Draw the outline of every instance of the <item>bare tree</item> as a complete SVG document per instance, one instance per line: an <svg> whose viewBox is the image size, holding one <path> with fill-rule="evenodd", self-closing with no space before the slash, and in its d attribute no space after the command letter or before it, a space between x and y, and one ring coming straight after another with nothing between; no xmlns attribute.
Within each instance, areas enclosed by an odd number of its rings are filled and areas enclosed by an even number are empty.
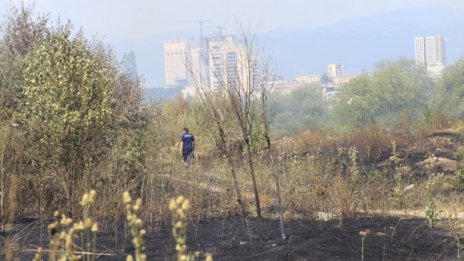
<svg viewBox="0 0 464 261"><path fill-rule="evenodd" d="M208 57L202 57L206 62L202 63L208 65L209 77L203 77L201 68L196 70L190 61L188 68L192 76L191 80L197 96L210 117L215 122L221 149L227 157L235 188L239 205L243 216L246 215L244 202L243 202L232 156L232 152L229 145L230 141L227 133L231 131L226 129L221 109L224 109L225 104L217 104L218 97L226 101L229 110L232 114L246 153L245 158L248 168L248 172L252 185L256 214L261 222L261 231L264 235L263 218L261 208L253 154L255 142L254 132L259 132L260 124L264 124L264 130L260 134L266 141L266 150L268 150L273 169L280 215L282 237L285 238L283 223L282 203L278 178L272 156L267 108L267 98L271 89L269 85L271 76L268 61L258 66L260 55L256 39L256 33L252 34L240 26L240 40L239 45L225 43L224 49L214 53L208 53ZM244 223L246 227L246 217Z"/></svg>
<svg viewBox="0 0 464 261"><path fill-rule="evenodd" d="M282 239L286 239L284 224L283 205L280 188L279 176L274 159L273 154L270 132L270 117L268 111L268 98L271 91L274 85L275 80L275 76L271 72L269 66L270 62L266 60L263 64L262 68L264 77L260 83L260 101L261 118L263 125L263 135L266 142L266 148L268 155L268 157L272 167L272 175L274 179L276 191L276 195L278 207L279 215L279 221Z"/></svg>
<svg viewBox="0 0 464 261"><path fill-rule="evenodd" d="M225 126L225 120L221 108L217 103L220 99L217 94L205 90L206 86L201 83L201 79L197 77L192 77L197 95L198 98L210 119L214 122L215 125L216 135L218 139L218 146L221 151L226 157L230 172L233 179L237 202L239 206L245 233L249 234L249 226L246 217L247 216L245 202L243 201L242 194L233 159L233 154ZM192 72L192 67L188 66L190 72Z"/></svg>
<svg viewBox="0 0 464 261"><path fill-rule="evenodd" d="M260 203L259 193L257 184L254 164L252 156L252 135L257 123L257 113L255 104L255 92L257 89L258 79L257 56L256 58L254 37L249 37L250 34L246 32L241 27L241 39L243 46L237 50L237 66L235 69L235 75L231 76L227 75L227 79L221 86L228 96L231 107L234 113L241 132L241 137L246 149L246 161L249 169L249 173L252 183L253 191L255 202L256 216L260 219L263 231L263 220Z"/></svg>
<svg viewBox="0 0 464 261"><path fill-rule="evenodd" d="M280 190L279 179L272 153L270 130L270 122L268 112L268 96L272 89L275 78L270 69L270 60L264 53L257 42L256 33L251 33L240 26L241 38L244 49L244 55L240 61L245 72L238 74L243 78L239 78L237 86L230 82L227 92L238 120L247 152L247 160L253 185L257 215L262 220L258 190L256 182L254 165L252 155L252 147L253 143L252 136L253 132L260 131L255 128L262 128L260 135L264 136L265 142L265 146L272 168L272 174L275 183L277 203L278 204L281 234L283 239L286 237L284 228L282 200Z"/></svg>

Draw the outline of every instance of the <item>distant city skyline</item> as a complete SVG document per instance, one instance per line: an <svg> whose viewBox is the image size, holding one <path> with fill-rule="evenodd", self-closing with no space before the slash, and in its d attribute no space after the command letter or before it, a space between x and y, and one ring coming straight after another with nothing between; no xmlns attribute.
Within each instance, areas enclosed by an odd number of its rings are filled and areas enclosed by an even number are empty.
<svg viewBox="0 0 464 261"><path fill-rule="evenodd" d="M164 84L163 59L162 43L169 40L175 41L181 38L186 39L198 36L200 29L199 20L204 21L204 32L216 31L218 27L227 32L235 33L238 23L262 33L282 30L283 34L305 28L316 28L336 23L344 20L386 13L406 8L415 8L431 6L437 6L454 10L459 16L464 17L464 0L403 0L381 1L359 0L348 1L344 0L312 1L295 0L279 1L258 0L253 1L245 0L228 1L208 0L180 0L166 1L140 0L136 1L108 0L91 1L87 0L74 1L64 0L0 0L0 14L5 15L10 5L14 4L35 2L35 13L50 13L53 19L60 16L61 20L70 19L76 30L82 28L89 37L95 35L106 43L114 47L119 58L133 49L137 57L137 73L146 79L146 84L150 86L160 86ZM298 61L293 64L288 64L288 60L294 57L285 58L277 46L278 67L283 67L282 74L288 77L294 76L296 70L314 73L325 71L324 66L331 62L321 61L321 69L316 71ZM358 71L362 68L369 69L372 64L356 65L349 65ZM347 64L347 58L341 56L339 61L328 56L332 62ZM272 39L266 45L274 49ZM379 59L389 59L388 52ZM456 42L457 39L450 39L450 43ZM451 48L450 52L461 52ZM435 30L433 34L444 33ZM415 32L416 36L424 32ZM403 55L408 52L401 51Z"/></svg>

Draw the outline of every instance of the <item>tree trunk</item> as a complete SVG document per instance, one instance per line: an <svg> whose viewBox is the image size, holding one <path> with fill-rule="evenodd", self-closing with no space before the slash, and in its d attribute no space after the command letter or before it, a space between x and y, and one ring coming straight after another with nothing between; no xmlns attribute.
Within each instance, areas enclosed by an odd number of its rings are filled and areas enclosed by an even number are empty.
<svg viewBox="0 0 464 261"><path fill-rule="evenodd" d="M226 154L227 159L229 167L229 169L233 179L235 191L236 193L237 202L239 206L242 218L242 222L244 227L244 231L247 236L250 237L248 221L247 220L247 215L245 205L242 198L241 191L237 176L233 162L232 156L228 146L226 142L226 139L224 131L221 126L221 122L217 122L217 123L219 127L219 132L222 145L222 149Z"/></svg>
<svg viewBox="0 0 464 261"><path fill-rule="evenodd" d="M279 179L274 160L270 146L267 148L269 155L269 159L271 163L272 167L272 176L273 174L276 190L276 194L278 206L279 217L279 221L282 239L285 240L286 238L284 226L283 207L282 199L281 195Z"/></svg>
<svg viewBox="0 0 464 261"><path fill-rule="evenodd" d="M256 179L255 175L253 162L252 160L251 149L249 144L246 144L247 150L247 162L249 167L250 175L252 180L253 190L255 201L256 213L258 218L262 219L262 215L261 211L259 195L257 186Z"/></svg>
<svg viewBox="0 0 464 261"><path fill-rule="evenodd" d="M264 221L262 216L260 202L258 190L257 185L252 158L250 145L249 142L246 142L247 154L247 159L249 167L250 174L252 181L253 189L255 200L255 204L257 216L259 218L260 226L261 237L264 238Z"/></svg>

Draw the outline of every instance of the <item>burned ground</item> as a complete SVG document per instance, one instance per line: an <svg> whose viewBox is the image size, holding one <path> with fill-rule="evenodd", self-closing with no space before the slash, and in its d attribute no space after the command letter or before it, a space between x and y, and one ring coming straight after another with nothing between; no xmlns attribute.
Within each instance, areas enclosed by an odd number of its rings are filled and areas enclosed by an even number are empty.
<svg viewBox="0 0 464 261"><path fill-rule="evenodd" d="M265 236L263 240L260 236L259 226L256 220L250 220L256 236L251 240L245 236L242 230L241 221L238 217L228 217L191 221L188 229L189 237L188 247L192 251L202 251L212 253L215 260L357 260L361 259L361 238L358 232L367 231L367 237L365 238L364 253L365 260L456 260L458 243L456 235L441 228L430 229L425 219L372 216L367 216L343 221L343 227L338 220L324 221L308 223L303 221L293 220L286 222L286 230L287 238L283 241L277 228L279 222L272 220L265 220ZM133 252L130 240L124 233L124 227L121 223L118 229L108 228L98 233L97 252L107 254L98 256L96 260L125 260L126 255ZM4 241L0 241L0 248L5 250L5 243L12 240L16 235L18 246L16 255L23 260L33 260L33 250L40 246L40 227L38 223L31 223L29 219L27 223L17 224L15 231L1 234ZM171 236L170 224L166 223L147 235L146 242L148 260L174 260L174 242ZM48 242L47 232L43 231L43 242Z"/></svg>

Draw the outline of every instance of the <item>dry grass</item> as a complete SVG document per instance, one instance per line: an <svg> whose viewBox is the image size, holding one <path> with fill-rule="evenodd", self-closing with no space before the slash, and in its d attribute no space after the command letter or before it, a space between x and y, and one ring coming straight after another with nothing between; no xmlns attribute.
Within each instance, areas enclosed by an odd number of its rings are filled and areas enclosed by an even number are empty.
<svg viewBox="0 0 464 261"><path fill-rule="evenodd" d="M5 239L4 240L4 249L2 250L2 254L4 257L6 261L10 261L19 260L19 258L15 258L15 256L19 251L20 250L19 239L18 237L13 237Z"/></svg>
<svg viewBox="0 0 464 261"><path fill-rule="evenodd" d="M462 185L460 175L443 175L431 172L419 176L414 167L388 163L388 158L392 155L392 140L396 143L399 150L405 150L416 136L402 136L373 126L343 134L327 130L313 130L294 137L287 137L277 140L274 147L277 170L281 184L286 219L302 219L310 221L337 218L341 220L369 213L412 213L425 210L428 194L433 192L437 208L445 213L459 213L464 199L460 194ZM86 175L76 185L75 197L94 187L99 193L99 207L94 212L95 220L100 222L103 229L119 229L118 225L124 220L125 206L116 196L126 191L143 200L145 206L138 215L144 222L147 232L156 232L171 216L166 206L171 198L181 194L190 199L191 204L189 221L194 230L201 220L216 217L234 216L239 214L235 192L226 159L214 152L214 145L207 133L199 133L197 139L205 143L205 149L198 148L200 156L191 166L184 166L181 161L173 131L166 126L160 129L153 125L148 128L145 138L157 142L147 147L141 170L127 159L126 142L130 139L124 136L102 162L86 170ZM33 171L23 166L14 168L4 163L14 173L0 172L4 181L19 185L0 188L2 193L2 224L28 214L35 214L42 218L51 217L53 209L66 210L65 181L60 178L60 168L32 176ZM270 163L257 152L254 157L258 187L264 216L272 219L277 217L276 193ZM254 199L246 165L242 161L243 155L235 154L234 161L248 216L252 216ZM20 164L22 152L17 148L0 151L6 159L15 154L15 164ZM13 240L9 238L8 251L3 252L4 256L17 251ZM175 106L160 113L183 114L185 110L175 111ZM458 156L458 172L463 158ZM24 174L18 173L19 169L29 170ZM5 148L9 146L5 141L0 140ZM78 198L73 200L75 204L79 202ZM381 166L377 163L387 161ZM182 126L183 122L175 124ZM166 136L172 137L164 140Z"/></svg>

